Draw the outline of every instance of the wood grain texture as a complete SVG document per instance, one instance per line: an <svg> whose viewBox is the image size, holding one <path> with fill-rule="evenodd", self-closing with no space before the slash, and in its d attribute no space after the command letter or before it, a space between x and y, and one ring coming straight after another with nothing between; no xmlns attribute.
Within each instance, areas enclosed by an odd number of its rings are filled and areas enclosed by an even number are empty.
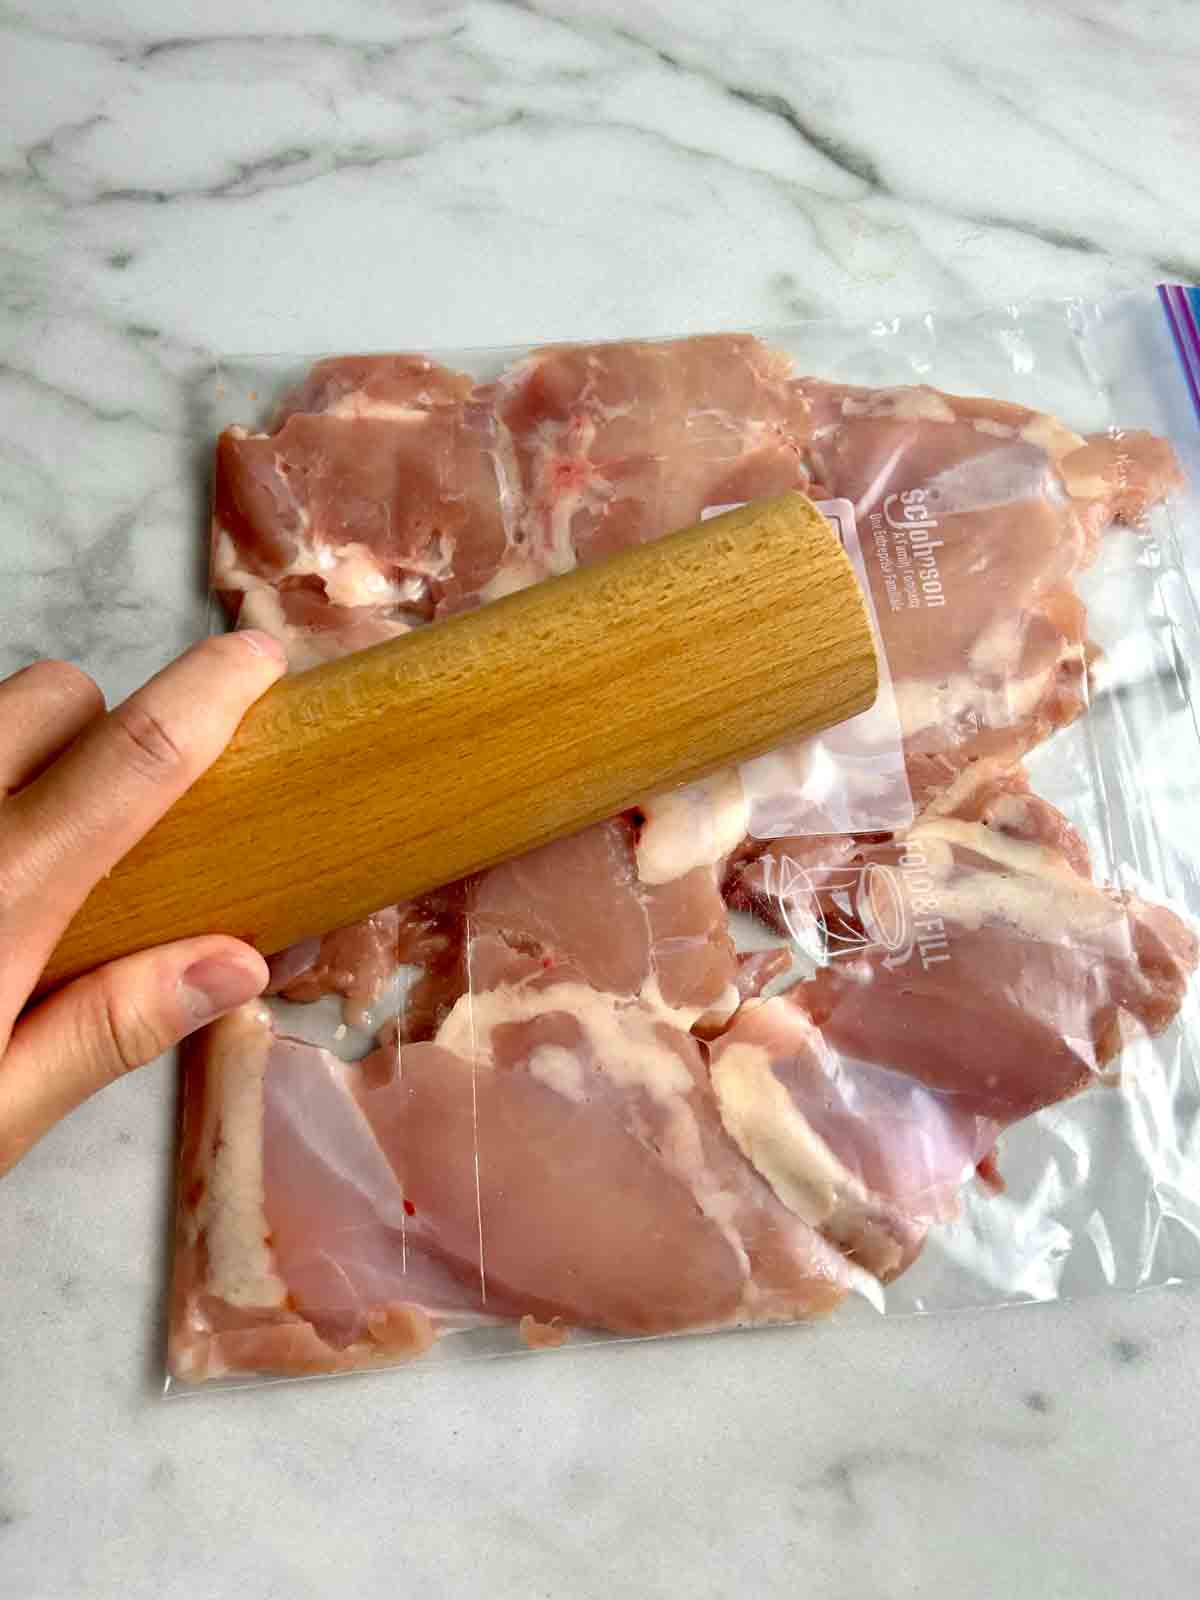
<svg viewBox="0 0 1200 1600"><path fill-rule="evenodd" d="M480 610L282 680L251 710L222 758L91 895L53 955L43 988L120 955L177 937L211 931L240 935L268 954L609 816L645 797L866 710L878 688L875 653L862 595L841 545L809 500L792 493L740 509L599 564L504 598Z"/></svg>

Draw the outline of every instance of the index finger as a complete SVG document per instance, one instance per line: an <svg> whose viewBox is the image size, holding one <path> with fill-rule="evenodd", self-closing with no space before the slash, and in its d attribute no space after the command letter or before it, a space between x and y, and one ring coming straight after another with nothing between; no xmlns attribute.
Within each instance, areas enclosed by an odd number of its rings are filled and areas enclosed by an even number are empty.
<svg viewBox="0 0 1200 1600"><path fill-rule="evenodd" d="M269 635L248 630L205 640L169 666L111 712L96 721L60 759L6 803L0 833L0 962L7 975L27 981L14 1006L18 1011L63 931L94 885L132 848L221 753L250 705L281 675L286 664L282 649Z"/></svg>

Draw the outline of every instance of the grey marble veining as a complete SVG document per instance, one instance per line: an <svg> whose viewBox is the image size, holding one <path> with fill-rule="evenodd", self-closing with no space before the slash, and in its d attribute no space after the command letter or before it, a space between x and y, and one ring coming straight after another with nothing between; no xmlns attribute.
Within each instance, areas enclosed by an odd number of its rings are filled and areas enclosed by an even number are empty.
<svg viewBox="0 0 1200 1600"><path fill-rule="evenodd" d="M43 652L80 659L117 696L204 629L196 388L219 354L405 345L454 346L752 325L824 315L865 316L1200 276L1200 186L1196 181L1200 12L1188 1L936 4L534 0L466 5L390 0L0 0L0 674ZM696 1339L163 1402L156 1395L173 1108L170 1072L159 1065L84 1108L0 1187L0 1595L6 1600L222 1600L228 1596L754 1596L1178 1596L1200 1560L1195 1434L1200 1298L1185 1291L1012 1312Z"/></svg>

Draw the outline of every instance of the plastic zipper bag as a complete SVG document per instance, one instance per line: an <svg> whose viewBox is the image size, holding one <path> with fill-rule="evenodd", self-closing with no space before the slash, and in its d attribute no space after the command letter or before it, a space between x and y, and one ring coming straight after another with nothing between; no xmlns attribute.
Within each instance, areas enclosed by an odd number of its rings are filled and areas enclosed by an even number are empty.
<svg viewBox="0 0 1200 1600"><path fill-rule="evenodd" d="M202 410L218 444L213 533L214 624L266 625L286 641L294 668L405 631L758 496L801 487L820 503L861 571L888 669L875 710L824 736L642 804L623 816L274 959L275 998L222 1020L198 1039L187 1060L169 1356L172 1383L289 1376L611 1338L884 1311L952 1309L1178 1280L1200 1271L1193 912L1200 904L1189 818L1200 788L1189 666L1198 640L1194 602L1200 351L1188 294L1176 289L983 313L622 344L410 356L228 362L211 377Z"/></svg>

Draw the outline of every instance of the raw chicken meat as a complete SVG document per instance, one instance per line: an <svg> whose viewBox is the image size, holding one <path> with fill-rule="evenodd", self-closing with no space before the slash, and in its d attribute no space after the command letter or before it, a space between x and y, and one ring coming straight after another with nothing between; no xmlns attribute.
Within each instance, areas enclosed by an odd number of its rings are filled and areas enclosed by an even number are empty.
<svg viewBox="0 0 1200 1600"><path fill-rule="evenodd" d="M700 1044L640 997L623 999L594 990L575 973L537 974L527 981L463 999L434 1043L387 1047L353 1065L274 1034L266 1008L254 1004L213 1026L204 1073L193 1075L187 1111L171 1340L173 1372L191 1382L246 1371L331 1371L420 1354L438 1333L490 1320L524 1321L535 1344L538 1326L557 1323L633 1334L804 1317L831 1310L854 1280L842 1256L788 1209L724 1135L710 1091Z"/></svg>
<svg viewBox="0 0 1200 1600"><path fill-rule="evenodd" d="M739 1148L788 1207L884 1282L894 1277L914 1260L930 1223L956 1216L958 1190L995 1142L998 1126L963 1109L953 1095L932 1091L901 1072L836 1055L806 1012L789 998L779 997L747 1005L711 1049L711 1073L722 1121Z"/></svg>
<svg viewBox="0 0 1200 1600"><path fill-rule="evenodd" d="M728 1019L739 1003L736 957L714 868L700 866L662 885L645 885L636 874L633 826L619 818L547 846L484 874L468 891L468 915L473 928L493 929L511 944L536 951L548 964L568 963L592 987L620 995L635 995L652 983L662 1007L685 1015L689 1027L699 1014L716 1012ZM578 886L575 894L563 894L565 883Z"/></svg>
<svg viewBox="0 0 1200 1600"><path fill-rule="evenodd" d="M956 1191L991 1151L1002 1127L1079 1091L1101 1074L1134 1031L1159 1032L1174 1018L1198 961L1197 937L1173 912L1092 884L1085 843L1060 813L1029 790L1024 772L984 761L969 771L898 840L806 839L776 841L731 882L731 899L796 935L799 948L822 946L816 973L775 999L747 1004L713 1048L714 1082L727 1126L739 1145L792 1207L880 1277L904 1270L929 1224L954 1215ZM814 1145L825 1161L826 1186L812 1191ZM742 1102L748 1082L757 1088L748 1115Z"/></svg>
<svg viewBox="0 0 1200 1600"><path fill-rule="evenodd" d="M825 863L859 869L863 890L839 911L861 947L773 1000L747 1002L708 1048L687 1031L691 1013L664 1003L649 920L631 883L629 825L615 822L566 843L581 854L521 862L499 886L474 885L482 959L431 1043L385 1044L358 1064L274 1035L265 1008L251 1006L211 1030L206 1072L192 1077L172 1346L175 1372L192 1380L242 1370L332 1370L419 1354L438 1333L492 1319L641 1333L808 1316L831 1309L854 1282L852 1266L888 1281L912 1262L930 1225L955 1215L958 1192L1010 1122L1079 1089L1109 1063L1131 1026L1159 1030L1175 1012L1197 959L1196 939L1172 913L1092 886L1082 843L1063 817L1028 790L1023 774L994 765L973 771L900 841L837 843ZM568 859L594 896L584 910L540 885L564 880ZM872 947L872 933L900 904L909 940ZM833 921L815 847L809 852L810 895ZM881 913L882 890L864 866L890 875L896 899Z"/></svg>
<svg viewBox="0 0 1200 1600"><path fill-rule="evenodd" d="M871 390L804 379L792 385L807 431L806 455L827 493L851 501L864 547L898 708L913 796L919 807L980 756L999 756L1013 761L1082 712L1087 700L1087 669L1096 651L1086 638L1086 614L1070 578L1092 559L1102 530L1116 518L1134 522L1180 480L1179 469L1166 442L1138 432L1083 439L1050 416L1000 402L959 397L924 387Z"/></svg>
<svg viewBox="0 0 1200 1600"><path fill-rule="evenodd" d="M268 434L229 428L218 441L212 561L212 585L239 624L265 627L285 641L294 668L398 635L477 594L497 571L508 547L508 505L503 478L505 441L490 409L475 398L470 380L420 357L354 357L320 364L284 405Z"/></svg>
<svg viewBox="0 0 1200 1600"><path fill-rule="evenodd" d="M1168 1025L1197 963L1196 938L1172 912L1094 884L1085 844L1066 818L1031 791L1018 757L1085 708L1091 646L1073 581L1112 519L1136 520L1178 477L1168 446L1143 434L1083 439L1040 412L923 389L867 390L791 377L785 359L748 336L542 350L484 386L417 356L343 358L316 366L261 435L230 428L219 443L212 576L233 620L274 630L297 668L427 623L698 519L708 509L797 486L853 502L894 680L918 817L904 832L751 838L756 810L738 773L724 772L517 860L283 953L272 961L272 990L297 1003L340 995L346 1020L376 1036L360 1061L288 1037L260 1002L207 1029L188 1066L170 1353L177 1377L333 1371L409 1359L450 1331L502 1322L535 1348L557 1345L576 1327L641 1334L816 1316L907 1269L975 1172L989 1175L1003 1128L1104 1076L1130 1034ZM798 746L759 772L756 805L775 783L782 812L829 753ZM384 1022L380 997L400 978L401 1010Z"/></svg>
<svg viewBox="0 0 1200 1600"><path fill-rule="evenodd" d="M458 996L497 972L507 976L514 960L545 970L568 962L594 987L629 996L651 983L665 1010L678 1013L688 1027L701 1013L711 1021L726 1022L747 991L748 977L734 950L715 866L699 866L660 884L644 882L636 870L634 823L619 817L405 906L388 908L361 923L285 951L272 962L271 992L304 1003L334 992L344 997L346 1022L363 1026L386 981L404 966L421 974L407 995L400 1036L410 1042L431 1038ZM580 888L575 898L561 893L567 882Z"/></svg>
<svg viewBox="0 0 1200 1600"><path fill-rule="evenodd" d="M1030 791L1023 771L981 762L895 840L780 840L739 871L729 898L785 928L818 929L826 956L812 977L788 991L836 1051L848 1058L902 1072L932 1090L953 1095L960 1111L1009 1123L1084 1087L1107 1068L1134 1032L1158 1033L1175 1017L1198 958L1197 936L1174 912L1092 883L1086 845L1060 812Z"/></svg>
<svg viewBox="0 0 1200 1600"><path fill-rule="evenodd" d="M472 389L470 380L418 356L348 357L319 363L283 404L267 434L229 428L218 443L211 580L234 622L268 628L285 642L293 670L397 635L416 625L694 521L709 506L808 485L798 440L789 431L788 361L749 336L720 335L690 340L547 349L519 364L494 385ZM361 1020L389 974L378 927L363 925L280 959L273 987L289 999L310 1000L333 991L347 997L347 1021ZM680 860L681 828L657 830L672 858L655 871L640 861L644 885L664 884L694 869L692 907L714 927L724 914L710 885L710 916L697 899L725 853L719 845ZM706 1006L728 996L733 962L713 947L706 960L719 982L701 995ZM422 979L431 1017L454 998L455 963L443 953L436 997ZM746 830L737 779L732 775L734 813L725 823L730 848ZM708 933L681 926L673 936L675 952ZM455 944L454 919L439 918L439 937ZM411 1034L421 1007L411 1005L405 1031ZM675 915L663 890L661 916ZM685 960L663 954L664 970Z"/></svg>
<svg viewBox="0 0 1200 1600"><path fill-rule="evenodd" d="M342 996L344 1022L359 1029L376 1027L375 1009L389 981L407 972L409 978L401 1020L391 1025L398 1039L430 1039L468 983L465 956L465 900L462 886L452 886L451 890L432 893L402 906L388 907L364 921L290 948L271 960L272 980L269 991L293 1002L310 1003L332 993Z"/></svg>
<svg viewBox="0 0 1200 1600"><path fill-rule="evenodd" d="M1070 579L1094 557L1100 535L1115 521L1136 522L1182 480L1169 444L1145 433L1121 432L1084 439L1047 415L1000 402L959 397L920 387L868 391L804 378L789 385L799 415L794 427L820 496L848 500L853 509L890 674L911 792L918 807L927 803L969 764L990 755L1012 762L1084 710L1095 647L1087 638L1086 613ZM821 758L811 741L751 764L743 779L731 772L646 804L647 824L638 848L646 871L661 875L681 850L692 863L718 861L736 844L737 832L781 833L826 828L813 764ZM840 793L869 797L883 773L869 761L870 743L864 734L835 764Z"/></svg>
<svg viewBox="0 0 1200 1600"><path fill-rule="evenodd" d="M985 780L969 801L978 818L966 821L957 807L928 811L897 841L861 845L849 859L856 876L842 916L861 941L793 992L837 1052L902 1071L928 1087L952 1094L963 1111L1012 1122L1083 1088L1106 1068L1134 1032L1158 1033L1175 1017L1197 962L1197 938L1175 913L1091 883L1082 842L1055 808L1008 779Z"/></svg>
<svg viewBox="0 0 1200 1600"><path fill-rule="evenodd" d="M307 940L272 958L270 991L297 1002L311 1002L330 992L344 996L347 1021L363 1025L367 1020L371 1003L404 959L417 959L421 965L432 952L423 938L410 954L402 945L402 936L407 946L412 918L402 920L399 906L386 908L359 923L317 939Z"/></svg>
<svg viewBox="0 0 1200 1600"><path fill-rule="evenodd" d="M322 362L288 398L265 434L230 427L218 441L211 582L235 621L267 628L285 640L297 668L402 633L417 622L444 616L697 520L707 505L777 493L809 483L792 431L787 362L752 337L722 335L670 343L584 347L540 352L487 387L418 356L352 357Z"/></svg>
<svg viewBox="0 0 1200 1600"><path fill-rule="evenodd" d="M563 571L696 522L708 507L742 502L809 485L794 420L798 420L787 385L790 362L755 339L744 335L717 335L678 341L550 348L534 353L498 384L497 412L512 437L520 487L524 552L535 576Z"/></svg>
<svg viewBox="0 0 1200 1600"><path fill-rule="evenodd" d="M331 1371L420 1354L435 1337L428 1308L472 1320L476 1298L414 1243L407 1249L405 1197L344 1085L345 1067L324 1051L275 1037L267 1007L255 1003L223 1019L204 1035L202 1068L187 1073L171 1323L171 1370L190 1381L249 1371L288 1373Z"/></svg>

